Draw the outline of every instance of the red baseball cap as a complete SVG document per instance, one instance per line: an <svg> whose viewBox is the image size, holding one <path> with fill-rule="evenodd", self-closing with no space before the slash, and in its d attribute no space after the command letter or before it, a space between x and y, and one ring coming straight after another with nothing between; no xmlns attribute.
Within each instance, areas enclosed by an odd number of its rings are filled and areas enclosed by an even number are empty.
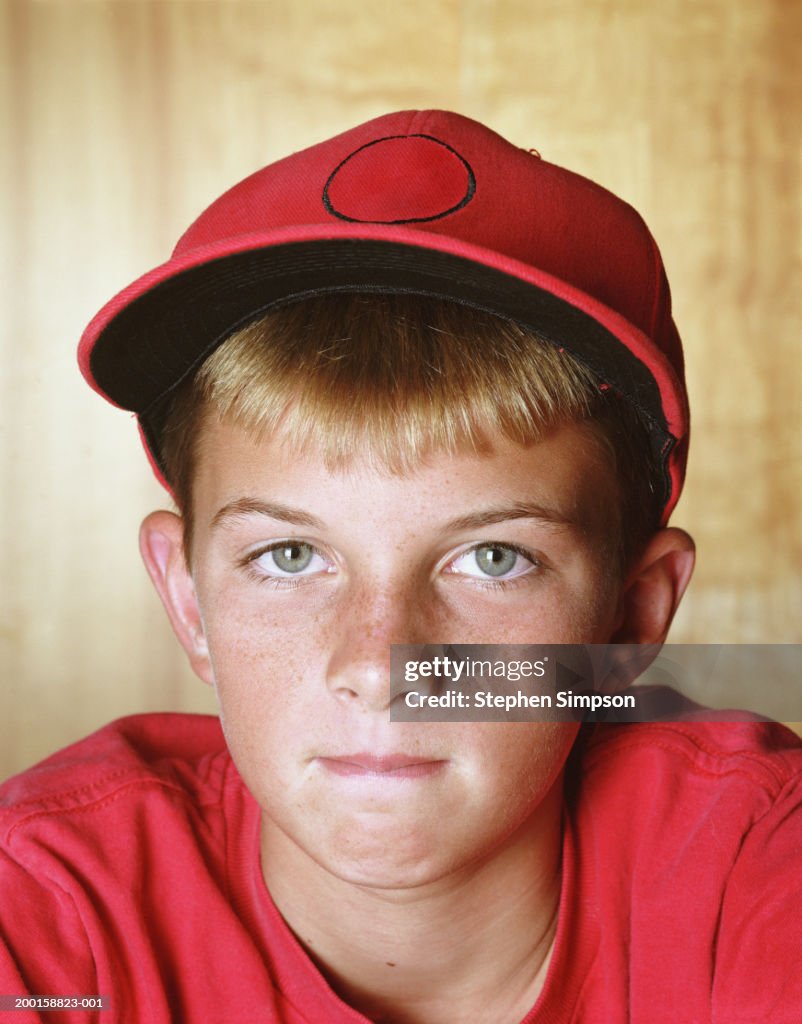
<svg viewBox="0 0 802 1024"><path fill-rule="evenodd" d="M404 111L380 117L255 172L214 201L181 237L169 260L134 282L104 306L84 331L79 348L79 367L90 385L116 405L136 412L155 472L166 486L158 443L173 391L227 336L272 307L316 295L340 291L423 294L455 301L519 322L580 359L607 385L639 409L663 473L664 523L678 499L685 470L689 423L681 344L672 318L669 288L658 248L637 211L597 184L514 145L474 120L446 111Z"/></svg>

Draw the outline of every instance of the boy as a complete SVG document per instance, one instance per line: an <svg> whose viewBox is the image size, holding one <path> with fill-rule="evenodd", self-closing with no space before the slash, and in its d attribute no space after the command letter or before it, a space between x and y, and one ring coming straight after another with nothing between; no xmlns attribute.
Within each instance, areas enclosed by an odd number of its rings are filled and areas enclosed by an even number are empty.
<svg viewBox="0 0 802 1024"><path fill-rule="evenodd" d="M0 985L8 993L75 997L78 1005L49 1015L47 999L18 1019L100 1020L80 1002L102 994L114 1020L434 1024L540 1022L799 1021L802 1007L795 957L802 940L795 868L802 838L799 745L783 728L749 723L578 727L572 723L390 722L389 653L392 643L662 643L693 567L693 542L667 521L682 484L689 430L680 351L658 250L635 212L597 186L511 145L474 121L438 111L387 115L263 170L219 198L184 235L171 260L118 295L88 326L81 347L81 368L95 389L138 415L146 450L181 512L155 511L141 526L142 557L196 673L217 690L221 722L192 716L141 716L114 724L6 785L1 823L3 940Z"/></svg>

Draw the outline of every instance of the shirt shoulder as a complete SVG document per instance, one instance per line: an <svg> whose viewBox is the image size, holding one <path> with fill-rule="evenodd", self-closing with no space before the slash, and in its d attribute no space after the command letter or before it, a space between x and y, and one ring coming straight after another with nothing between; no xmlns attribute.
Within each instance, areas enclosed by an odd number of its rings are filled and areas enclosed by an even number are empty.
<svg viewBox="0 0 802 1024"><path fill-rule="evenodd" d="M667 784L687 783L691 779L710 780L711 785L725 780L738 781L771 799L787 786L802 783L802 739L780 723L753 720L726 722L692 721L685 722L596 725L580 750L581 773L610 772L622 773L632 764L647 770L650 786L662 777ZM628 780L636 786L639 780L633 777Z"/></svg>
<svg viewBox="0 0 802 1024"><path fill-rule="evenodd" d="M570 961L591 965L578 1020L612 1019L608 1002L628 1010L631 1019L658 1022L688 1019L730 1024L766 1019L789 1024L802 1019L802 987L790 965L791 951L802 947L802 891L798 884L799 851L802 847L802 740L784 726L760 721L597 725L579 744L567 778L567 841L569 873L575 890L567 905L573 935Z"/></svg>
<svg viewBox="0 0 802 1024"><path fill-rule="evenodd" d="M237 894L251 885L258 862L258 811L233 766L217 719L204 716L159 714L130 717L115 722L8 781L0 789L0 986L5 991L39 993L109 993L116 1021L202 1019L200 1007L234 1006L237 1018L248 1019L241 1004L258 998L269 1008L278 998L263 962L260 935L252 936L239 911L250 902ZM219 959L223 965L215 972L208 967ZM264 1014L250 1019L284 1019Z"/></svg>
<svg viewBox="0 0 802 1024"><path fill-rule="evenodd" d="M243 787L229 756L218 720L210 716L175 714L149 714L121 718L9 780L0 789L0 857L7 900L16 890L6 882L12 865L65 904L69 893L91 903L126 890L140 892L158 863L163 877L181 878L195 863L222 873L226 854L227 818L238 820Z"/></svg>
<svg viewBox="0 0 802 1024"><path fill-rule="evenodd" d="M127 789L146 788L184 797L200 806L219 801L230 763L219 722L214 716L179 714L142 714L119 719L81 740L59 751L33 767L7 780L0 788L0 844L8 843L29 822L50 816L78 814L103 804Z"/></svg>

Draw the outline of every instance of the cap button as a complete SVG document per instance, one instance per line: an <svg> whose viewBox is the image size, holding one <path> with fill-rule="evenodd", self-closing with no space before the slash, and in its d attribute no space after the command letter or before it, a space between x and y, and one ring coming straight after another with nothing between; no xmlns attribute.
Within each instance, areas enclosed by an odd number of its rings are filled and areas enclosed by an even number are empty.
<svg viewBox="0 0 802 1024"><path fill-rule="evenodd" d="M418 223L440 219L466 206L475 195L476 181L473 170L466 159L446 143L430 135L414 134L381 138L362 146L350 154L334 168L324 187L322 201L329 214L343 220L361 223L394 224Z"/></svg>

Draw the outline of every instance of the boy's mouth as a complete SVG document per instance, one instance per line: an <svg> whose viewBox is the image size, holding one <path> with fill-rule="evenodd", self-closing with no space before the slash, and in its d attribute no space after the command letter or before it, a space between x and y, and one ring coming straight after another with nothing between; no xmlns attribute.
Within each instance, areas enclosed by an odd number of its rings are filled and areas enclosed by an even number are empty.
<svg viewBox="0 0 802 1024"><path fill-rule="evenodd" d="M416 778L437 773L446 765L447 761L403 754L377 755L366 753L355 753L338 756L318 758L319 763L328 771L334 774L344 776L380 777L390 779Z"/></svg>

